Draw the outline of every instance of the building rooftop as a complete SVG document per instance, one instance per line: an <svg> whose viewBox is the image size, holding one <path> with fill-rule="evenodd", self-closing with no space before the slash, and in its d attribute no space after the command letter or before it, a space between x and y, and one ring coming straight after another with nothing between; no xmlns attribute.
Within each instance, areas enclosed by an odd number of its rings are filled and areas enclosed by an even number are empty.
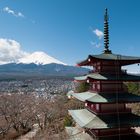
<svg viewBox="0 0 140 140"><path fill-rule="evenodd" d="M122 65L127 65L135 63L140 63L140 57L127 56L123 55L116 54L110 53L101 53L103 54L95 55L89 55L87 59L78 63L79 67L80 66L90 65L91 61L95 62L99 61L98 62L101 60L108 61L117 61L115 62L120 61L119 63Z"/></svg>
<svg viewBox="0 0 140 140"><path fill-rule="evenodd" d="M97 116L86 109L82 109L78 110L69 110L69 113L80 127L84 128L95 129L105 129L109 128L124 127L128 127L128 126L132 127L136 127L140 126L140 120L139 116L137 116L133 114L120 114L119 116L117 115L111 115Z"/></svg>
<svg viewBox="0 0 140 140"><path fill-rule="evenodd" d="M81 128L75 127L66 127L66 131L69 137L68 140L93 140L93 139L89 134L85 133L84 132Z"/></svg>
<svg viewBox="0 0 140 140"><path fill-rule="evenodd" d="M124 102L128 103L135 102L140 102L140 96L128 93L117 93L119 94L113 93L94 93L89 91L80 93L74 93L73 91L69 91L71 92L68 92L68 96L70 96L70 95L74 97L79 100L84 102L87 101L94 103L112 103L116 102L117 99L119 103L123 102L124 104Z"/></svg>

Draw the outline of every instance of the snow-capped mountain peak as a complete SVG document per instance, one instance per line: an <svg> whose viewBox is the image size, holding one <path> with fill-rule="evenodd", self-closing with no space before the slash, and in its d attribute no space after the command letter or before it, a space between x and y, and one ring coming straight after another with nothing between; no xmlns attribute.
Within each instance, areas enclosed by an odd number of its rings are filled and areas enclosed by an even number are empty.
<svg viewBox="0 0 140 140"><path fill-rule="evenodd" d="M39 64L43 65L53 63L61 64L66 65L66 64L50 56L43 52L36 52L29 54L25 56L24 57L19 59L18 62L18 63L22 63L27 64L34 63L38 65L41 65Z"/></svg>

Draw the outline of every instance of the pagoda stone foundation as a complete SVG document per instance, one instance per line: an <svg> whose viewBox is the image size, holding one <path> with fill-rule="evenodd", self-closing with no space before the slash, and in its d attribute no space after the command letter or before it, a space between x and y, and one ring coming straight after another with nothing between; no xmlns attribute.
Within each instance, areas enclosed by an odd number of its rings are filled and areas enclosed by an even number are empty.
<svg viewBox="0 0 140 140"><path fill-rule="evenodd" d="M75 82L85 82L89 83L90 87L88 91L80 93L77 93L71 90L68 94L68 96L73 97L85 103L85 109L69 110L69 113L73 118L79 127L83 128L93 139L107 139L107 140L111 139L115 140L126 139L140 139L140 138L136 138L135 131L134 127L140 127L140 117L132 113L130 108L126 108L128 103L136 103L140 102L140 96L130 93L124 88L123 82L140 82L140 76L132 75L127 74L127 72L121 69L123 65L124 66L132 64L140 63L140 57L125 56L112 53L109 49L109 38L108 23L108 19L107 8L106 10L104 20L104 44L105 48L103 53L98 55L89 55L87 59L77 64L79 66L90 66L94 68L89 74L79 77L75 77Z"/></svg>

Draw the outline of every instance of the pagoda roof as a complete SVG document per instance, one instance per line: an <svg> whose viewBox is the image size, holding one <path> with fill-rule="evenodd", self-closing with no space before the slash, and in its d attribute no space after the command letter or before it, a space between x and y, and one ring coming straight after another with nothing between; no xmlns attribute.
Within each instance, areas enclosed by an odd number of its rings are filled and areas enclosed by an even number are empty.
<svg viewBox="0 0 140 140"><path fill-rule="evenodd" d="M114 75L106 74L92 73L93 74L88 74L84 76L75 77L75 80L78 81L84 81L89 79L103 81L107 81L105 80L112 81L117 81L115 80L122 81L140 81L140 76L137 75L125 74L118 76L120 75Z"/></svg>
<svg viewBox="0 0 140 140"><path fill-rule="evenodd" d="M83 129L82 131L81 128L80 128L76 126L77 127L65 127L66 129L66 131L69 137L69 140L93 140L93 138L87 133L83 133Z"/></svg>
<svg viewBox="0 0 140 140"><path fill-rule="evenodd" d="M67 95L70 95L74 97L79 100L84 102L87 101L94 103L111 103L116 102L117 98L119 103L121 102L125 103L123 102L127 103L136 102L140 102L140 96L128 93L117 93L119 94L113 93L94 93L89 91L80 93L75 93L72 91L71 91L67 93L69 94Z"/></svg>
<svg viewBox="0 0 140 140"><path fill-rule="evenodd" d="M133 127L140 126L140 116L139 116L132 114L128 113L130 114L119 114L119 116L118 115L108 115L98 116L92 113L86 109L81 109L79 110L69 110L69 113L80 127L84 128L95 129L105 129L109 128L126 127ZM117 118L119 117L119 119ZM117 121L119 120L119 122Z"/></svg>
<svg viewBox="0 0 140 140"><path fill-rule="evenodd" d="M83 66L90 65L92 60L95 62L100 60L111 61L116 61L116 60L121 62L122 61L121 65L127 65L135 63L140 63L140 57L127 56L123 55L116 54L110 53L101 53L103 54L95 55L89 55L87 59L78 63L77 65L79 66Z"/></svg>

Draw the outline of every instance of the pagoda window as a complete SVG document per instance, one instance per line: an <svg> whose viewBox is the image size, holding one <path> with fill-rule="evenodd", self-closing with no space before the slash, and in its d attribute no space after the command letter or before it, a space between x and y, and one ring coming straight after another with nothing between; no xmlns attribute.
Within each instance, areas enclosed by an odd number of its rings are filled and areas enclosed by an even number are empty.
<svg viewBox="0 0 140 140"><path fill-rule="evenodd" d="M96 105L95 104L91 104L90 107L93 111L94 110L96 109Z"/></svg>
<svg viewBox="0 0 140 140"><path fill-rule="evenodd" d="M93 84L89 83L89 90L92 90L93 88Z"/></svg>
<svg viewBox="0 0 140 140"><path fill-rule="evenodd" d="M97 65L100 65L100 62L97 62Z"/></svg>
<svg viewBox="0 0 140 140"><path fill-rule="evenodd" d="M92 86L93 90L97 89L96 88L96 86L94 82Z"/></svg>
<svg viewBox="0 0 140 140"><path fill-rule="evenodd" d="M101 68L101 66L97 66L97 70L100 70Z"/></svg>
<svg viewBox="0 0 140 140"><path fill-rule="evenodd" d="M99 111L100 107L99 108L99 104L96 104L96 110Z"/></svg>
<svg viewBox="0 0 140 140"><path fill-rule="evenodd" d="M100 84L97 84L97 89L100 90Z"/></svg>

